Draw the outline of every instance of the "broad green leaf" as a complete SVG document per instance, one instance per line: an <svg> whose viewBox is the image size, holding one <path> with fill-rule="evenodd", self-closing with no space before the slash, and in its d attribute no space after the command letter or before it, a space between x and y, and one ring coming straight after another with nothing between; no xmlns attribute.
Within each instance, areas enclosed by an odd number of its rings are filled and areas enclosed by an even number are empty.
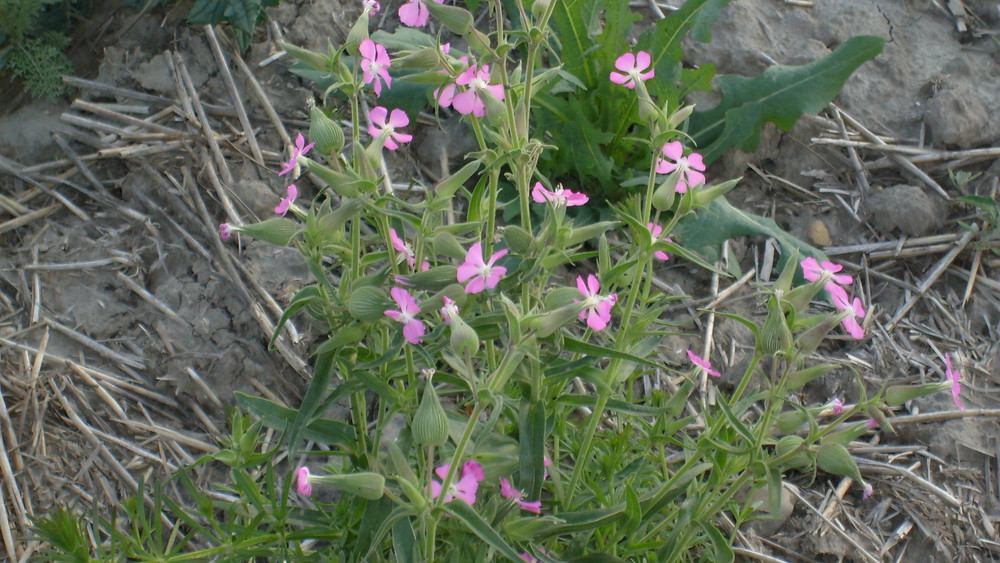
<svg viewBox="0 0 1000 563"><path fill-rule="evenodd" d="M525 396L521 401L519 423L519 488L524 491L529 499L535 499L540 498L542 484L544 477L544 457L546 432L546 418L545 403L541 401L531 401Z"/></svg>
<svg viewBox="0 0 1000 563"><path fill-rule="evenodd" d="M829 55L818 61L800 66L773 66L757 77L749 78L731 75L719 77L717 81L722 97L720 103L710 110L693 113L689 130L707 163L714 161L727 149L735 146L748 153L756 150L762 125L769 121L787 132L803 113L814 114L826 107L840 91L851 74L862 64L880 53L884 42L884 38L872 36L858 36L847 40Z"/></svg>
<svg viewBox="0 0 1000 563"><path fill-rule="evenodd" d="M512 561L517 561L521 560L519 552L512 546L485 520L470 506L463 501L458 500L444 505L443 510L461 521L477 536L487 544Z"/></svg>
<svg viewBox="0 0 1000 563"><path fill-rule="evenodd" d="M290 452L289 457L294 458L299 439L307 423L312 420L314 416L318 414L318 409L329 386L334 370L333 360L329 361L318 361L300 406L288 431L288 441Z"/></svg>
<svg viewBox="0 0 1000 563"><path fill-rule="evenodd" d="M719 260L722 244L727 240L736 236L764 235L774 237L778 242L782 249L777 268L782 269L788 257L797 249L800 257L811 256L821 261L828 259L823 252L800 240L781 229L774 220L749 213L732 206L724 197L719 197L711 202L708 206L694 214L687 216L680 221L675 231L686 247L705 257L709 263Z"/></svg>
<svg viewBox="0 0 1000 563"><path fill-rule="evenodd" d="M286 431L295 418L297 411L264 398L250 396L237 392L236 396L237 402L242 408L261 418L264 424L279 431ZM325 444L336 444L350 452L356 447L356 440L354 428L342 422L320 418L312 421L304 427L301 434L303 438Z"/></svg>
<svg viewBox="0 0 1000 563"><path fill-rule="evenodd" d="M593 65L593 60L589 55L592 49L599 46L594 42L594 36L600 25L600 16L608 0L557 0L551 20L560 46L560 58L566 70L576 76L589 87L597 83L596 70Z"/></svg>

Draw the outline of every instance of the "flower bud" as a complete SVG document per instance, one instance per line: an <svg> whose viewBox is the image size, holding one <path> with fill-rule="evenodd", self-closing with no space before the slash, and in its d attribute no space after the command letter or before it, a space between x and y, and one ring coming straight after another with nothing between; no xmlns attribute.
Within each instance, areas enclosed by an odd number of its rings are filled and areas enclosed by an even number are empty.
<svg viewBox="0 0 1000 563"><path fill-rule="evenodd" d="M792 335L787 325L787 321L784 314L781 309L781 300L776 298L760 333L760 338L758 344L761 352L766 355L773 355L777 353L787 353L792 343Z"/></svg>
<svg viewBox="0 0 1000 563"><path fill-rule="evenodd" d="M371 189L365 191L374 191L374 183L364 181L346 173L336 171L324 166L313 160L308 160L308 171L316 175L338 194L345 197L358 197L361 193L361 188L371 187Z"/></svg>
<svg viewBox="0 0 1000 563"><path fill-rule="evenodd" d="M435 254L445 256L456 259L464 260L467 254L467 250L461 246L456 237L451 233L439 227L438 232L434 235L431 241Z"/></svg>
<svg viewBox="0 0 1000 563"><path fill-rule="evenodd" d="M560 242L566 246L574 246L590 240L605 233L611 229L618 226L621 223L617 221L602 221L581 227L568 229L565 234L560 233L562 239Z"/></svg>
<svg viewBox="0 0 1000 563"><path fill-rule="evenodd" d="M530 9L532 15L536 18L541 18L554 0L534 0Z"/></svg>
<svg viewBox="0 0 1000 563"><path fill-rule="evenodd" d="M672 115L669 117L668 127L671 129L677 129L693 112L695 108L695 104L690 104L682 107Z"/></svg>
<svg viewBox="0 0 1000 563"><path fill-rule="evenodd" d="M296 59L308 65L316 70L321 71L329 70L329 59L325 56L319 53L313 52L285 42L280 42L282 49Z"/></svg>
<svg viewBox="0 0 1000 563"><path fill-rule="evenodd" d="M668 175L666 179L655 189L652 199L652 203L655 208L660 211L669 211L673 206L676 195L676 187L680 177L680 170L678 169Z"/></svg>
<svg viewBox="0 0 1000 563"><path fill-rule="evenodd" d="M392 60L392 69L406 70L435 71L442 67L440 47L425 47L399 58Z"/></svg>
<svg viewBox="0 0 1000 563"><path fill-rule="evenodd" d="M808 466L810 462L808 455L803 450L799 449L804 442L802 437L795 435L789 435L781 438L776 444L775 451L777 457L782 457L793 452L797 452L786 462L786 467L797 468Z"/></svg>
<svg viewBox="0 0 1000 563"><path fill-rule="evenodd" d="M457 267L453 265L442 265L423 271L406 275L401 277L406 284L420 290L438 291L455 282L457 275Z"/></svg>
<svg viewBox="0 0 1000 563"><path fill-rule="evenodd" d="M310 127L308 135L310 140L314 142L318 152L327 156L334 155L340 151L343 147L345 142L344 134L340 124L328 117L322 109L317 106L310 100Z"/></svg>
<svg viewBox="0 0 1000 563"><path fill-rule="evenodd" d="M467 35L473 27L474 23L474 19L471 13L463 8L441 4L434 2L425 2L425 5L431 14L453 33L463 36Z"/></svg>
<svg viewBox="0 0 1000 563"><path fill-rule="evenodd" d="M480 342L476 331L467 324L459 317L453 317L450 324L451 328L451 334L450 343L452 351L463 358L467 355L472 356L478 351Z"/></svg>
<svg viewBox="0 0 1000 563"><path fill-rule="evenodd" d="M707 206L713 201L731 191L742 180L742 176L725 182L708 187L703 186L695 191L693 204L695 208L703 208Z"/></svg>
<svg viewBox="0 0 1000 563"><path fill-rule="evenodd" d="M247 234L259 240L278 246L288 246L292 240L300 231L300 224L290 219L282 217L276 217L257 223L238 226L230 226L230 230L234 232L238 232Z"/></svg>
<svg viewBox="0 0 1000 563"><path fill-rule="evenodd" d="M778 433L783 434L787 434L795 432L807 422L809 416L807 411L798 409L782 413L778 417L776 425Z"/></svg>
<svg viewBox="0 0 1000 563"><path fill-rule="evenodd" d="M942 390L946 390L951 388L951 382L935 382L919 385L898 385L890 386L886 391L885 396L885 400L888 405L893 406L901 405L910 400L935 393Z"/></svg>
<svg viewBox="0 0 1000 563"><path fill-rule="evenodd" d="M349 474L338 474L318 476L310 476L310 484L323 484L342 491L356 495L369 500L376 500L382 497L384 493L385 478L378 473L368 472Z"/></svg>
<svg viewBox="0 0 1000 563"><path fill-rule="evenodd" d="M828 434L824 439L824 443L830 443L847 444L859 437L869 430L869 429L866 423L859 422L852 425L846 429Z"/></svg>
<svg viewBox="0 0 1000 563"><path fill-rule="evenodd" d="M435 186L434 191L435 197L445 199L452 198L457 191L474 173L478 171L482 163L479 159L468 163L456 172L443 179Z"/></svg>
<svg viewBox="0 0 1000 563"><path fill-rule="evenodd" d="M821 445L817 454L817 464L819 468L828 473L849 477L860 483L863 479L856 463L847 449L839 443L828 442Z"/></svg>
<svg viewBox="0 0 1000 563"><path fill-rule="evenodd" d="M565 305L546 314L535 320L535 324L537 335L543 338L552 334L561 328L575 321L579 316L585 304L582 302L578 303Z"/></svg>
<svg viewBox="0 0 1000 563"><path fill-rule="evenodd" d="M513 225L508 225L504 231L504 239L509 249L518 254L524 254L529 250L534 239L531 234L519 226Z"/></svg>
<svg viewBox="0 0 1000 563"><path fill-rule="evenodd" d="M817 378L825 375L838 368L838 364L822 364L791 372L787 377L787 391L793 391L801 388L811 381Z"/></svg>
<svg viewBox="0 0 1000 563"><path fill-rule="evenodd" d="M369 39L369 18L367 12L363 12L362 14L350 29L347 37L345 43L350 48L350 52L357 53L359 46L364 40Z"/></svg>
<svg viewBox="0 0 1000 563"><path fill-rule="evenodd" d="M380 288L369 286L362 286L354 289L348 300L347 307L350 314L357 319L368 322L377 322L385 317L385 311L393 306L393 303L385 292Z"/></svg>
<svg viewBox="0 0 1000 563"><path fill-rule="evenodd" d="M405 496L409 499L413 506L418 511L420 511L427 507L429 503L425 495L421 491L411 480L397 475L396 481Z"/></svg>
<svg viewBox="0 0 1000 563"><path fill-rule="evenodd" d="M439 446L444 444L448 437L448 422L447 417L435 390L429 379L426 384L420 404L413 418L411 429L412 435L416 444L428 446Z"/></svg>

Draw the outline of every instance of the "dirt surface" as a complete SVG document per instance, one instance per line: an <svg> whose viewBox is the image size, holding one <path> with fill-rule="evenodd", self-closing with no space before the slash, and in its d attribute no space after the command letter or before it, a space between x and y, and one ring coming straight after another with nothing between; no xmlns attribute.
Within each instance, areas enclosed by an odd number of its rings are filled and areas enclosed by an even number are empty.
<svg viewBox="0 0 1000 563"><path fill-rule="evenodd" d="M289 57L276 58L278 38L319 50L345 36L360 7L327 0L281 3L245 58L268 103L255 96L251 79L232 63L239 102L231 95L204 28L182 26L178 13L112 10L88 79L155 98L91 87L76 90L63 104L27 103L0 116L0 415L5 463L4 495L24 499L6 507L14 537L27 538L27 521L55 504L110 503L131 492L125 475L159 476L199 456L225 433L224 411L236 390L295 403L307 375L312 333L304 322L283 334L277 354L266 347L281 305L309 277L295 253L244 240L223 247L215 230L220 221L250 222L270 214L285 185L274 175L290 134L304 129L309 86L287 72ZM952 201L960 195L947 170L982 172L965 190L996 196L997 153L960 153L901 164L889 157L996 147L1000 134L1000 72L996 34L1000 12L994 1L934 2L847 0L800 5L772 0L740 0L726 7L713 28L712 44L688 44L689 64L717 63L720 73L755 75L771 64L802 64L822 57L853 34L885 36L885 52L853 75L834 107L784 133L768 129L757 154L730 154L709 171L712 181L745 175L733 203L774 219L791 233L820 245L858 277L857 290L871 306L865 341L837 340L821 354L848 367L807 387L801 400L813 404L859 397L852 370L872 391L888 381L909 383L942 378L944 353L950 353L966 377L965 405L970 409L996 409L1000 367L1000 262L992 252L978 252L956 220L970 221L972 210ZM791 518L747 533L759 550L789 561L887 560L984 561L1000 552L995 526L1000 513L996 411L988 415L897 423L898 433L873 432L867 458L884 464L862 467L878 496L864 503L851 487L825 476L791 475L800 495ZM714 329L713 356L728 376L742 372L748 336L722 320ZM679 294L704 298L711 283L704 274L681 262L660 271L664 286ZM757 270L756 281L768 281L766 240L732 240L729 255L741 271ZM141 120L167 109L156 119L167 131L110 118L72 100L83 100ZM912 402L899 415L952 411L950 400L944 394ZM221 148L211 148L202 118L184 104L197 93ZM727 304L729 313L760 314L752 297ZM678 356L697 339L664 341L664 355ZM51 133L59 132L84 164L73 164ZM242 103L254 128L248 132L232 110ZM871 148L875 142L914 148L910 152ZM30 543L19 539L17 556L30 554ZM402 161L435 161L411 151ZM948 498L929 493L928 482L947 491ZM178 85L180 60L191 86ZM418 172L400 165L396 181ZM382 13L392 17L398 7L388 2ZM879 136L878 142L864 136L859 125ZM268 117L267 104L281 119L280 125ZM978 281L967 291L971 271Z"/></svg>

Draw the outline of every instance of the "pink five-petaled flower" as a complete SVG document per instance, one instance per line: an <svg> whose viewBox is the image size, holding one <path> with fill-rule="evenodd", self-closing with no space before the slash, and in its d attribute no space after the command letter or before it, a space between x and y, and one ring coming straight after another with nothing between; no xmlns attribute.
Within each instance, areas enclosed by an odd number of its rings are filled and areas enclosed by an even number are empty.
<svg viewBox="0 0 1000 563"><path fill-rule="evenodd" d="M304 136L300 133L298 133L295 141L295 145L288 148L291 154L290 160L286 161L283 168L278 175L281 176L293 171L298 167L298 158L307 154L315 144L314 142L306 145ZM297 170L294 176L298 175Z"/></svg>
<svg viewBox="0 0 1000 563"><path fill-rule="evenodd" d="M297 491L301 494L308 497L312 495L312 487L309 480L310 474L308 467L303 466L298 469L296 473L296 481Z"/></svg>
<svg viewBox="0 0 1000 563"><path fill-rule="evenodd" d="M843 266L827 261L820 263L813 257L808 257L800 262L803 272L803 277L809 281L814 282L824 277L831 280L840 285L851 285L854 279L849 275L836 273L841 271Z"/></svg>
<svg viewBox="0 0 1000 563"><path fill-rule="evenodd" d="M713 369L711 363L708 361L695 354L692 350L688 349L687 354L690 360L697 366L705 370L710 375L716 377L721 377L721 373Z"/></svg>
<svg viewBox="0 0 1000 563"><path fill-rule="evenodd" d="M960 399L961 387L960 381L961 377L961 373L957 370L953 369L949 354L945 355L946 370L945 374L947 379L951 382L951 390L954 403L959 410L966 410Z"/></svg>
<svg viewBox="0 0 1000 563"><path fill-rule="evenodd" d="M568 207L575 206L581 206L587 203L590 198L585 194L576 192L557 186L554 191L547 190L541 182L536 182L532 190L532 199L537 203L541 203L550 202L557 207L562 206Z"/></svg>
<svg viewBox="0 0 1000 563"><path fill-rule="evenodd" d="M219 225L219 233L221 241L228 241L231 236L232 226L228 223L223 223Z"/></svg>
<svg viewBox="0 0 1000 563"><path fill-rule="evenodd" d="M660 236L663 234L663 230L662 226L650 222L647 226L650 232L653 244L655 244L661 240L667 242L672 242L672 239ZM654 257L659 260L664 261L669 260L669 256L663 250L658 250L654 252Z"/></svg>
<svg viewBox="0 0 1000 563"><path fill-rule="evenodd" d="M651 57L649 53L644 51L640 51L635 54L629 52L625 53L616 59L615 66L620 72L611 71L610 75L610 79L613 83L623 85L631 89L635 88L638 81L645 81L654 77L655 70L651 66Z"/></svg>
<svg viewBox="0 0 1000 563"><path fill-rule="evenodd" d="M426 25L430 15L428 9L422 0L411 0L401 6L398 12L399 17L402 23L411 27L422 27ZM442 4L445 0L433 0Z"/></svg>
<svg viewBox="0 0 1000 563"><path fill-rule="evenodd" d="M445 305L440 310L440 312L445 324L450 324L453 317L457 317L459 314L459 309L455 302L445 295L444 300Z"/></svg>
<svg viewBox="0 0 1000 563"><path fill-rule="evenodd" d="M359 51L362 57L360 65L363 72L363 79L366 85L374 82L373 86L376 96L380 96L382 88L382 81L388 89L391 85L391 77L388 71L390 64L390 59L384 46L375 42L370 39L366 39L359 44Z"/></svg>
<svg viewBox="0 0 1000 563"><path fill-rule="evenodd" d="M445 493L444 502L449 503L457 497L470 505L475 504L478 485L484 478L484 471L481 465L473 460L469 460L462 466L462 474L457 483L452 483ZM442 483L432 479L431 486L431 497L436 499L442 492ZM435 473L442 481L446 478L451 464L445 464L435 469Z"/></svg>
<svg viewBox="0 0 1000 563"><path fill-rule="evenodd" d="M611 310L617 301L617 293L603 296L599 294L600 284L596 276L589 274L586 280L581 276L576 277L577 288L584 298L583 302L584 308L578 317L582 320L586 319L589 328L595 331L602 331L611 321ZM578 303L582 300L574 299L574 303Z"/></svg>
<svg viewBox="0 0 1000 563"><path fill-rule="evenodd" d="M369 135L375 138L383 134L387 135L384 142L384 147L390 150L395 150L399 148L397 143L406 143L412 141L412 135L396 132L396 129L409 125L409 119L406 113L400 109L393 109L390 115L386 107L377 106L370 111L369 116L370 122L368 130ZM388 115L388 122L386 119Z"/></svg>
<svg viewBox="0 0 1000 563"><path fill-rule="evenodd" d="M414 316L420 313L420 309L415 299L407 290L400 288L391 288L390 294L399 307L399 310L388 310L384 311L385 315L403 324L403 334L405 339L411 344L416 344L420 343L425 332L425 327L422 321L416 319Z"/></svg>
<svg viewBox="0 0 1000 563"><path fill-rule="evenodd" d="M540 515L541 509L541 500L531 502L523 501L521 492L513 487L509 481L504 478L500 478L501 492L502 496L506 499L515 501L520 506L522 510L535 513Z"/></svg>
<svg viewBox="0 0 1000 563"><path fill-rule="evenodd" d="M491 289L495 288L501 278L507 271L505 267L499 266L494 266L495 262L507 254L508 250L504 249L493 254L487 263L483 260L482 243L476 242L468 251L464 263L457 268L457 281L461 283L470 282L466 285L465 293L478 293L487 288Z"/></svg>
<svg viewBox="0 0 1000 563"><path fill-rule="evenodd" d="M683 145L678 141L665 144L662 148L662 153L667 158L658 158L656 173L667 174L679 169L681 173L675 189L676 193L686 193L688 189L705 183L706 178L703 173L706 169L702 156L698 153L691 153L687 157L683 157Z"/></svg>
<svg viewBox="0 0 1000 563"><path fill-rule="evenodd" d="M286 197L281 200L274 210L276 214L284 216L287 212L289 208L294 202L298 194L298 190L296 184L290 184L287 188L286 193Z"/></svg>
<svg viewBox="0 0 1000 563"><path fill-rule="evenodd" d="M477 117L483 117L487 111L483 95L491 95L496 99L502 101L505 95L503 86L498 84L489 84L491 77L488 65L472 65L456 78L455 84L466 87L465 91L456 94L449 100L449 96L455 91L443 88L439 98L439 103L444 106L450 105L461 114L466 115L471 114Z"/></svg>
<svg viewBox="0 0 1000 563"><path fill-rule="evenodd" d="M846 314L842 321L842 325L847 332L855 339L861 340L865 337L863 329L858 321L859 318L864 318L866 313L859 298L854 298L853 302L849 301L849 297L846 291L842 288L832 283L827 283L826 288L831 294L834 306Z"/></svg>

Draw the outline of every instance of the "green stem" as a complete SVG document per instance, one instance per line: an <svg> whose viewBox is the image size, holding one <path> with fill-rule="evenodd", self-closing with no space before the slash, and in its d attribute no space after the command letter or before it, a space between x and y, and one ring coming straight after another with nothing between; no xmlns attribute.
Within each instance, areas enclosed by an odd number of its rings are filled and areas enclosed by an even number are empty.
<svg viewBox="0 0 1000 563"><path fill-rule="evenodd" d="M571 510L574 508L572 503L577 486L584 470L590 466L589 457L597 427L600 421L609 398L610 392L607 387L603 387L599 394L587 427L585 431L584 438L580 452L577 458L563 505L564 509Z"/></svg>
<svg viewBox="0 0 1000 563"><path fill-rule="evenodd" d="M367 408L364 391L358 391L351 394L350 402L351 404L352 417L355 423L357 440L357 449L362 455L367 454Z"/></svg>

